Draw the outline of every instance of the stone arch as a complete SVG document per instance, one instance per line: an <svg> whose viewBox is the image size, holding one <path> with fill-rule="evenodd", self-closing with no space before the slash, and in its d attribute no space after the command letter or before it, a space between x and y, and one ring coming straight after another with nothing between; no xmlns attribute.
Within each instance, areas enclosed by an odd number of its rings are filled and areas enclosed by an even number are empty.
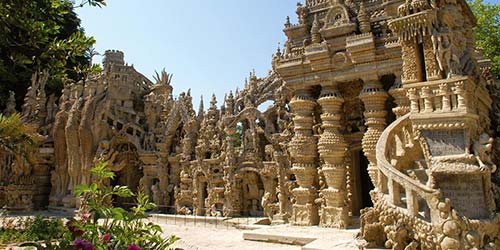
<svg viewBox="0 0 500 250"><path fill-rule="evenodd" d="M109 162L109 166L115 174L115 178L110 182L111 186L121 185L122 186L128 186L131 190L135 192L138 190L140 180L144 174L140 168L140 162L138 152L139 146L132 141L128 141L126 137L116 137L111 144L111 148L115 150L114 157L113 155ZM118 206L129 207L134 202L133 198L124 198L114 197L114 201Z"/></svg>
<svg viewBox="0 0 500 250"><path fill-rule="evenodd" d="M261 204L263 196L265 192L264 183L263 177L257 168L253 167L245 167L238 170L236 177L237 186L240 190L241 214L244 216L263 216L264 211Z"/></svg>

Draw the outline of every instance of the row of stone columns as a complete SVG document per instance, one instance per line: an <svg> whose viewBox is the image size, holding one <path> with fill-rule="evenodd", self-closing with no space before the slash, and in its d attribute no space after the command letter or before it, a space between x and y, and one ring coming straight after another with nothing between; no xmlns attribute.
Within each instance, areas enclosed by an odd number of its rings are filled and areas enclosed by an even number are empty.
<svg viewBox="0 0 500 250"><path fill-rule="evenodd" d="M310 87L296 90L294 96L289 103L295 115L293 119L295 133L289 145L289 150L292 160L292 170L299 186L292 191L295 198L293 209L292 221L293 225L307 226L319 224L323 227L346 228L349 224L349 206L347 202L346 177L347 170L345 162L345 157L349 146L344 137L341 130L341 121L343 113L342 107L344 100L338 88L337 83L329 83L324 85L317 101L313 99ZM377 79L366 81L364 87L359 97L364 103L366 124L368 128L362 140L363 150L370 163L369 169L372 180L376 180L377 173L375 151L377 141L386 125L386 112L385 102L388 96L382 85ZM318 141L313 133L314 119L314 111L318 103L321 108L321 124L322 132ZM326 186L319 193L317 189L319 174L323 175ZM318 200L323 204L318 209Z"/></svg>

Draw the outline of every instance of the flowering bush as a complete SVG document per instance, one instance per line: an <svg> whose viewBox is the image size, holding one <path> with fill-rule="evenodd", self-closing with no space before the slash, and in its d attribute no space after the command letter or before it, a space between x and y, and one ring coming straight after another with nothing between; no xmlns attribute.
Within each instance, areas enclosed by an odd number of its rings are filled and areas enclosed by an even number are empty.
<svg viewBox="0 0 500 250"><path fill-rule="evenodd" d="M6 212L0 209L0 244L12 243L28 241L44 241L61 238L66 229L62 220L61 219L45 218L41 216L20 218L15 219L12 217L8 218L6 214L1 214Z"/></svg>
<svg viewBox="0 0 500 250"><path fill-rule="evenodd" d="M165 250L172 249L171 245L179 238L172 236L166 239L161 235L162 231L159 226L147 221L146 211L155 208L155 204L150 202L148 196L140 189L135 195L127 186L117 186L111 187L105 184L115 177L114 173L109 170L107 163L102 163L91 170L92 175L95 177L96 181L90 185L82 185L78 186L75 192L78 197L83 197L82 204L77 217L66 222L67 232L63 234L63 239L56 244L52 244L48 242L43 246L32 243L24 245L38 246L37 249L52 250L67 250L71 249L84 250L105 250L114 249L118 250L125 249L129 250L152 249ZM122 208L113 206L112 202L113 196L127 198L136 197L136 206L129 211Z"/></svg>

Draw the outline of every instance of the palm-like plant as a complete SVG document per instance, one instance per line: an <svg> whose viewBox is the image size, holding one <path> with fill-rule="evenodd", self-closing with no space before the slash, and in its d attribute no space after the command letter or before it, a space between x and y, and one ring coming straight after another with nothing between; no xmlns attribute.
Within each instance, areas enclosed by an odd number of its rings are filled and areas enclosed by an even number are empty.
<svg viewBox="0 0 500 250"><path fill-rule="evenodd" d="M37 133L36 128L32 125L23 123L19 114L16 113L8 117L4 116L0 114L0 154L5 153L13 155L19 157L23 158L31 163L33 160L32 153L37 147L43 138Z"/></svg>

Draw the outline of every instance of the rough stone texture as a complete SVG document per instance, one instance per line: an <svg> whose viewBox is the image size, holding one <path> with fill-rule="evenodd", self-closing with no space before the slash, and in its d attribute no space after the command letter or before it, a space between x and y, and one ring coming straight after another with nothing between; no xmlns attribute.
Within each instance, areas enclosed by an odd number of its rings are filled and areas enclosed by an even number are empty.
<svg viewBox="0 0 500 250"><path fill-rule="evenodd" d="M298 25L286 21L284 31L288 39L283 49L279 48L272 59L273 68L266 77L260 78L251 72L244 89L230 92L219 107L214 95L206 111L202 101L198 113L193 109L190 91L172 97L171 75L163 72L152 82L124 62L123 52L106 51L103 73L89 76L84 82L67 82L56 107L54 97L47 98L44 91L46 73L35 74L25 99L22 116L25 122L35 124L47 139L37 155L41 160L34 164L25 163L21 157L1 153L2 167L0 198L11 209L30 210L48 201L54 206L77 207L79 202L73 195L75 185L90 183L90 169L97 161L107 161L118 177L113 183L137 188L141 177L144 189L162 212L204 216L267 216L272 223L344 229L350 225L353 217L361 214L361 234L369 247L382 246L395 249L490 249L500 244L500 219L497 208L500 200L499 177L494 161L499 159L500 145L495 137L500 131L499 107L500 93L498 85L489 74L489 63L475 50L472 32L475 21L465 1L374 1L309 0L297 5ZM116 203L126 207L130 201L122 198ZM11 104L5 113L13 113Z"/></svg>

